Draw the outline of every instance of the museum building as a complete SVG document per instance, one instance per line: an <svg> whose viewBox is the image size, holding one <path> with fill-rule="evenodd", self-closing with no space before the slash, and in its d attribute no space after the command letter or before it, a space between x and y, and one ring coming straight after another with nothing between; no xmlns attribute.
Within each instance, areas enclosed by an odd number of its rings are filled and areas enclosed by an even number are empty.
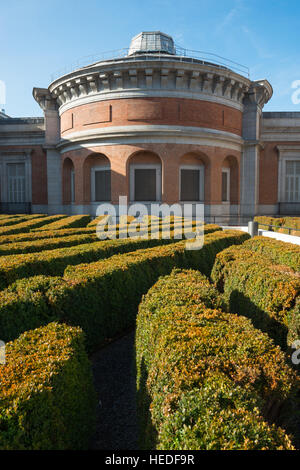
<svg viewBox="0 0 300 470"><path fill-rule="evenodd" d="M245 68L232 62L226 64L216 55L214 60L196 57L175 46L172 37L160 32L142 32L132 39L129 49L115 58L97 61L56 78L47 88L33 88L33 96L43 110L44 118L12 118L0 112L0 206L2 212L64 213L73 214L89 213L95 215L98 204L110 202L118 208L119 196L127 196L129 203L190 204L204 203L206 218L217 222L248 219L258 214L300 214L300 112L263 112L263 107L272 98L272 85L266 80L250 80Z"/></svg>

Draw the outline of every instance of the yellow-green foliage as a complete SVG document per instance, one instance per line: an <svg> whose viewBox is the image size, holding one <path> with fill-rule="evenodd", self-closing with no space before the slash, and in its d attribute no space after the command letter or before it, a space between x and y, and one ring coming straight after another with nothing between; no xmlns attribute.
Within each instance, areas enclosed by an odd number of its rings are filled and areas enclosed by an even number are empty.
<svg viewBox="0 0 300 470"><path fill-rule="evenodd" d="M258 328L269 333L272 338L285 349L287 344L291 344L294 340L299 338L300 328L297 335L297 330L299 326L300 305L296 303L300 290L300 276L287 266L276 264L269 258L261 254L251 250L251 242L239 247L231 247L217 254L211 276L219 290L224 292L224 297L231 312L238 313L250 317Z"/></svg>
<svg viewBox="0 0 300 470"><path fill-rule="evenodd" d="M12 225L15 225L24 221L29 220L33 218L33 216L22 215L24 216L18 215L15 216L4 216L0 217L0 228L5 227ZM34 216L35 217L37 217L37 215Z"/></svg>
<svg viewBox="0 0 300 470"><path fill-rule="evenodd" d="M300 217L281 217L277 218L262 216L257 216L253 219L259 223L259 228L266 230L276 231L277 232L300 236ZM268 224L269 228L264 225ZM296 229L294 230L287 230L289 229ZM270 227L273 225L274 227Z"/></svg>
<svg viewBox="0 0 300 470"><path fill-rule="evenodd" d="M258 253L264 257L271 260L273 263L286 265L293 269L296 273L300 271L300 246L266 237L259 237L261 236L252 238L245 243L244 246L252 251Z"/></svg>
<svg viewBox="0 0 300 470"><path fill-rule="evenodd" d="M38 215L32 216L27 217L25 221L10 226L4 227L0 227L0 237L4 235L9 235L28 232L32 229L37 229L37 228L41 229L41 227L50 224L51 222L59 220L65 216L61 215L57 215L47 216L39 214Z"/></svg>
<svg viewBox="0 0 300 470"><path fill-rule="evenodd" d="M97 261L99 259L106 258L114 254L127 252L142 248L146 248L150 247L174 242L174 240L168 238L163 240L154 238L150 239L146 238L122 239L98 241L95 233L91 233L87 236L82 235L75 238L69 236L69 240L63 239L59 239L51 245L51 241L45 240L38 242L23 242L22 247L24 251L28 250L29 252L25 254L13 254L5 256L0 256L0 288L4 288L11 283L20 278L41 274L56 275L62 275L64 270L67 266L87 262ZM0 245L0 255L3 248L9 252L15 248L16 251L21 248L12 244L6 245ZM208 225L205 228L205 233L215 232L217 227ZM37 250L42 244L44 251ZM47 241L51 249L47 250ZM61 246L61 248L55 248L55 246ZM64 244L73 246L64 246Z"/></svg>
<svg viewBox="0 0 300 470"><path fill-rule="evenodd" d="M265 334L255 329L250 321L244 317L217 310L221 302L218 294L205 278L198 273L190 271L179 272L175 271L170 276L161 279L150 290L140 305L137 319L136 348L138 403L142 448L151 449L176 450L293 449L290 439L281 428L268 424L268 420L281 419L278 410L296 395L299 385L296 374L286 365L284 355ZM291 408L286 407L285 420L290 420Z"/></svg>
<svg viewBox="0 0 300 470"><path fill-rule="evenodd" d="M19 254L36 253L41 252L45 250L51 250L57 248L69 247L91 242L99 241L95 232L88 232L85 234L74 235L68 236L54 237L29 240L30 241L18 241L14 242L12 239L9 243L0 244L0 256L9 255Z"/></svg>
<svg viewBox="0 0 300 470"><path fill-rule="evenodd" d="M11 234L3 234L1 237L1 229L0 232L0 245L5 244L27 241L31 241L64 237L75 235L92 234L96 234L96 226L90 226L78 228L70 228L55 230L49 230L48 226L43 228L43 230L34 230L31 232L20 233L9 235ZM177 221L173 224L172 220L170 224L155 223L157 222L152 223L151 227L147 224L138 225L138 230L142 233L147 233L152 227L155 231L163 230L169 226L171 230L179 229L181 227L181 223ZM128 224L118 225L114 225L106 226L107 237L109 238L110 234L113 233L118 235L127 236ZM222 230L219 226L212 224L206 224L204 225L206 233L210 227L211 231ZM195 223L191 221L187 223L187 229L194 227Z"/></svg>
<svg viewBox="0 0 300 470"><path fill-rule="evenodd" d="M93 386L90 364L84 348L83 332L79 329L60 324L52 323L45 327L26 332L13 342L6 344L6 364L0 366L0 450L24 450L79 449L87 447L94 428L95 404L95 392Z"/></svg>
<svg viewBox="0 0 300 470"><path fill-rule="evenodd" d="M0 256L7 255L20 254L35 253L58 248L69 247L99 241L95 230L87 230L85 233L72 235L58 236L60 237L52 236L47 237L43 236L44 231L41 232L41 238L37 238L36 232L32 238L32 239L25 241L18 241L23 239L17 235L11 237L7 243L0 243ZM213 224L207 224L204 228L204 232L205 234L221 230L220 227ZM150 238L151 233L147 226L147 230L143 230L143 234L149 234ZM171 227L170 234L172 239L174 236L174 229ZM163 233L159 233L159 238L161 238ZM177 234L177 230L175 227L175 234ZM193 229L191 227L190 232L192 233ZM53 232L54 236L58 232ZM183 239L185 234L183 233ZM51 234L53 233L45 232ZM122 232L118 232L118 234Z"/></svg>
<svg viewBox="0 0 300 470"><path fill-rule="evenodd" d="M103 222L108 219L108 216L106 215L102 215L100 216L99 216L90 221L87 225L87 227L95 227L99 222Z"/></svg>
<svg viewBox="0 0 300 470"><path fill-rule="evenodd" d="M87 335L88 344L90 349L94 348L108 338L120 333L134 323L137 307L141 297L157 279L160 275L167 274L175 267L191 267L198 268L209 275L216 254L228 246L241 243L249 237L247 233L235 231L220 231L206 235L204 247L199 250L185 250L185 241L139 250L134 252L116 255L104 260L76 266L68 266L65 271L64 278L39 276L17 281L6 289L0 292L0 324L1 338L6 341L13 339L26 329L32 328L56 320L65 321L69 324L81 326Z"/></svg>
<svg viewBox="0 0 300 470"><path fill-rule="evenodd" d="M90 221L90 216L88 215L73 215L75 216L65 217L64 215L64 218L60 220L55 221L47 226L47 227L40 229L43 230L59 230L69 228L77 228L86 227L86 226Z"/></svg>
<svg viewBox="0 0 300 470"><path fill-rule="evenodd" d="M84 234L95 234L95 228L93 227L74 228L57 230L50 230L46 229L34 231L34 230L30 232L20 233L8 235L1 235L0 231L0 245L4 244L20 242L31 241L46 239L51 239Z"/></svg>
<svg viewBox="0 0 300 470"><path fill-rule="evenodd" d="M100 222L104 222L104 221L109 219L109 216L107 215L100 215L92 220L87 226L87 227L91 227L98 226L96 225ZM123 215L125 216L121 216L121 220L120 222L121 226L123 224L132 222L136 218L132 216L129 216Z"/></svg>

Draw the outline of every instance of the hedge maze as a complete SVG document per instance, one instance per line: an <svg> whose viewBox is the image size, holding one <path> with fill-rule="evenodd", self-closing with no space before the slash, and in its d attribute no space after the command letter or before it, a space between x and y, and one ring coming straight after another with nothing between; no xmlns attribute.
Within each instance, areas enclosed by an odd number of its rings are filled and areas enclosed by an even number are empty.
<svg viewBox="0 0 300 470"><path fill-rule="evenodd" d="M231 230L221 230L217 225L204 225L204 246L197 250L186 250L186 241L177 238L181 220L171 219L171 238L164 238L165 222L158 219L136 222L138 232L134 238L125 238L128 225L136 223L131 217L112 228L118 239L99 240L96 233L97 224L106 223L102 216L93 221L89 216L0 215L0 339L6 343L6 363L0 366L0 449L88 449L94 431L97 401L92 378L89 355L106 344L107 339L116 337L136 326L136 358L140 447L147 449L186 450L205 449L293 449L297 448L297 418L299 394L299 377L297 369L290 361L291 347L300 334L299 270L300 250L296 246L261 237L250 239L247 233ZM157 231L157 238L146 237L153 226ZM190 230L195 230L191 221Z"/></svg>

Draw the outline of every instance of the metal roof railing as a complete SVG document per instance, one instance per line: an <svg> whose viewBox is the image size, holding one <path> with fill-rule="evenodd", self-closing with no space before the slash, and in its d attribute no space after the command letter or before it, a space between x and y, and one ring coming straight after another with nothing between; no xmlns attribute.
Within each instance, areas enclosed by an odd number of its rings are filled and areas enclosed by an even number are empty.
<svg viewBox="0 0 300 470"><path fill-rule="evenodd" d="M212 53L203 51L191 50L176 46L176 54L173 55L163 51L153 51L153 52L138 50L134 55L131 48L131 55L128 56L129 48L125 48L116 50L108 51L93 55L85 56L70 64L62 69L58 70L51 75L51 82L62 76L79 69L83 69L88 66L96 65L100 62L108 62L121 59L128 62L144 60L159 60L166 59L169 57L176 61L193 63L214 66L224 69L229 69L250 79L250 71L248 67L219 55Z"/></svg>

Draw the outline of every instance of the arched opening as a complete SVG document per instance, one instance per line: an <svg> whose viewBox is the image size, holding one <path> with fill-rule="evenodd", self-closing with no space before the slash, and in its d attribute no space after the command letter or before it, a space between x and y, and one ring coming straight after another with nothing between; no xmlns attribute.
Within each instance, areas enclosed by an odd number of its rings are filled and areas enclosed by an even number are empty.
<svg viewBox="0 0 300 470"><path fill-rule="evenodd" d="M88 201L97 203L104 202L111 202L111 168L109 159L104 155L95 153L88 156L85 161L83 166L84 176L85 200Z"/></svg>
<svg viewBox="0 0 300 470"><path fill-rule="evenodd" d="M131 156L129 160L129 193L131 202L152 202L161 200L162 188L162 166L160 157L156 153L145 151L140 151Z"/></svg>
<svg viewBox="0 0 300 470"><path fill-rule="evenodd" d="M63 203L66 204L71 204L75 202L75 173L73 161L69 158L66 158L63 163Z"/></svg>
<svg viewBox="0 0 300 470"><path fill-rule="evenodd" d="M189 153L184 155L180 158L179 169L179 200L182 202L204 202L205 199L206 171L207 162L205 158L195 153Z"/></svg>
<svg viewBox="0 0 300 470"><path fill-rule="evenodd" d="M238 162L236 157L232 156L227 156L223 161L221 170L222 174L221 193L222 203L226 203L237 204L239 199L239 189L238 166Z"/></svg>

